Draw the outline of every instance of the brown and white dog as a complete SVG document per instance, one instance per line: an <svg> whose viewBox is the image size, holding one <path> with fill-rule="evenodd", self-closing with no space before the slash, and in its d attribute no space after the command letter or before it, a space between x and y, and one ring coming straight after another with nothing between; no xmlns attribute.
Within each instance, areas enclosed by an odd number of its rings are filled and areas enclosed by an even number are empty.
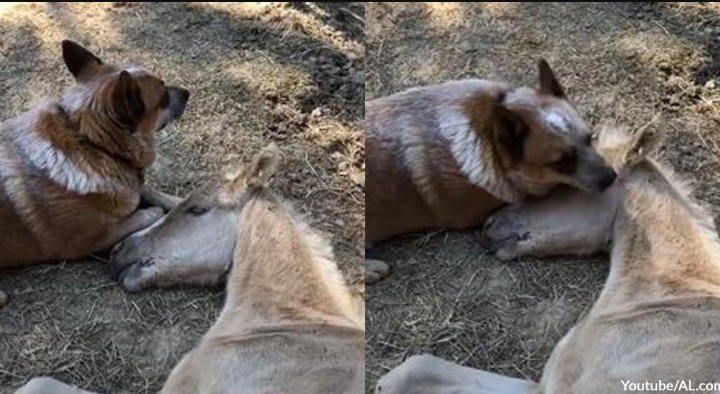
<svg viewBox="0 0 720 394"><path fill-rule="evenodd" d="M43 103L13 119L0 123L0 255L0 268L27 265L47 260L72 259L108 248L126 236L151 224L163 214L160 208L138 209L142 195L150 204L170 208L174 200L143 186L143 172L155 160L154 133L183 114L189 95L186 89L166 86L162 80L143 68L129 65L118 66L107 64L84 48L70 41L62 41L63 60L76 81L59 100Z"/></svg>
<svg viewBox="0 0 720 394"><path fill-rule="evenodd" d="M480 225L495 210L506 204L519 202L527 197L545 195L557 186L566 185L593 193L602 191L613 183L616 175L593 148L590 129L568 100L563 89L545 60L539 61L539 87L535 89L524 87L512 89L503 83L484 80L453 81L439 85L413 89L366 103L366 161L367 169L366 240L371 243L401 234L433 228L464 229ZM366 266L366 282L376 280L387 271L382 263L367 261Z"/></svg>

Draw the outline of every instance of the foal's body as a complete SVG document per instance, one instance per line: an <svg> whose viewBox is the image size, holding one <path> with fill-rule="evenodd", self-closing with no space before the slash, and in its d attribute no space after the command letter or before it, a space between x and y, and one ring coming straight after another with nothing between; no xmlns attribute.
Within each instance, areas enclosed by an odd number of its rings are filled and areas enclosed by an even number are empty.
<svg viewBox="0 0 720 394"><path fill-rule="evenodd" d="M303 224L296 223L289 213L275 203L258 197L247 204L240 217L240 223L253 223L240 229L235 252L236 265L229 277L226 305L216 323L203 338L198 346L183 359L170 376L162 392L167 394L204 393L295 393L302 394L337 393L364 393L364 331L360 316L356 316L349 293L345 290L333 259L329 245Z"/></svg>

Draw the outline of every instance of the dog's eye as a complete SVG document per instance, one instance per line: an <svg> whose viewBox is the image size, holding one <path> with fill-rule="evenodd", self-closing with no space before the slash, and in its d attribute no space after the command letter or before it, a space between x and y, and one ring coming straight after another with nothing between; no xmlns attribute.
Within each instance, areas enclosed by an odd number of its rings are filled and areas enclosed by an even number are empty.
<svg viewBox="0 0 720 394"><path fill-rule="evenodd" d="M209 209L196 205L191 207L186 211L191 214L198 216L203 214L207 212L208 210Z"/></svg>
<svg viewBox="0 0 720 394"><path fill-rule="evenodd" d="M593 139L594 139L594 135L592 134L587 134L584 138L584 144L588 146L592 145Z"/></svg>
<svg viewBox="0 0 720 394"><path fill-rule="evenodd" d="M552 169L558 173L567 175L571 175L575 173L577 166L577 153L574 149L563 153L561 157L557 160L553 162L549 165Z"/></svg>

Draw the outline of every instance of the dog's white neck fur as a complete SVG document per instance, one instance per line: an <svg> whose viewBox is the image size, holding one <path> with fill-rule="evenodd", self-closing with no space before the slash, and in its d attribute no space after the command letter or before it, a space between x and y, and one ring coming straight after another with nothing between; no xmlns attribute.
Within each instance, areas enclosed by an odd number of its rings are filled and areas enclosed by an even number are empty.
<svg viewBox="0 0 720 394"><path fill-rule="evenodd" d="M36 169L46 172L49 179L70 191L83 195L94 193L112 193L117 192L118 184L91 170L84 170L76 165L70 157L53 146L50 142L37 132L37 126L33 125L22 132L16 142L22 156L27 158Z"/></svg>
<svg viewBox="0 0 720 394"><path fill-rule="evenodd" d="M87 107L88 103L91 99L91 95L87 93L83 94L77 94L67 95L61 99L60 104L65 111L69 113L73 113Z"/></svg>
<svg viewBox="0 0 720 394"><path fill-rule="evenodd" d="M52 146L50 142L46 140L35 132L31 132L19 140L19 147L22 151L24 156L28 158L37 169L46 171L49 178L54 182L70 191L83 195L93 193L104 192L108 192L108 185L102 177L94 173L89 173L81 169L66 155Z"/></svg>
<svg viewBox="0 0 720 394"><path fill-rule="evenodd" d="M496 198L505 202L512 203L520 201L522 197L521 193L515 188L496 166L496 158L487 156L490 141L482 141L478 134L473 130L470 121L459 106L448 107L438 110L438 127L442 135L450 141L450 150L462 173L467 176L469 182L482 188Z"/></svg>

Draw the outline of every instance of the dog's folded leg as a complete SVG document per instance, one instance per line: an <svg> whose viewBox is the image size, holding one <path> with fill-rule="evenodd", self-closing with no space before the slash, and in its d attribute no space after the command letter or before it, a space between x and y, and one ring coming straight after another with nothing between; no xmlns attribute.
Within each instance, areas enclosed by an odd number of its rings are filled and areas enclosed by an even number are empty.
<svg viewBox="0 0 720 394"><path fill-rule="evenodd" d="M45 377L38 378L34 378L13 394L96 394L87 391L81 390L51 378Z"/></svg>
<svg viewBox="0 0 720 394"><path fill-rule="evenodd" d="M499 211L488 219L482 231L481 242L501 259L508 260L522 256L542 256L568 254L573 255L586 255L607 250L611 237L613 220L618 202L618 186L613 186L601 194L593 194L572 190L563 190L539 200L519 205L509 206Z"/></svg>
<svg viewBox="0 0 720 394"><path fill-rule="evenodd" d="M158 207L154 207L150 208L137 210L120 222L102 244L97 247L96 251L102 251L107 249L114 245L129 235L150 226L158 220L164 215L163 209Z"/></svg>
<svg viewBox="0 0 720 394"><path fill-rule="evenodd" d="M531 381L513 378L461 366L430 355L423 355L412 357L381 378L376 388L376 394L528 394L538 385Z"/></svg>
<svg viewBox="0 0 720 394"><path fill-rule="evenodd" d="M142 186L141 196L142 202L149 207L160 207L167 213L179 204L182 200L181 198L164 193L147 185Z"/></svg>

